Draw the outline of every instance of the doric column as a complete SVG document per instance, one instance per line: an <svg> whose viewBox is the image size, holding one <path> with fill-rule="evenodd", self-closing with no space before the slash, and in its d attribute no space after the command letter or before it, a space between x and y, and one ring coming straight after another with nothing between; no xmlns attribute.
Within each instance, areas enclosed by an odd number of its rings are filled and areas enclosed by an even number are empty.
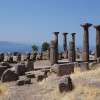
<svg viewBox="0 0 100 100"><path fill-rule="evenodd" d="M52 32L55 34L55 38L56 50L56 62L58 62L58 36L59 32Z"/></svg>
<svg viewBox="0 0 100 100"><path fill-rule="evenodd" d="M54 64L57 63L56 56L56 49L55 40L52 40L50 43L50 62L52 66Z"/></svg>
<svg viewBox="0 0 100 100"><path fill-rule="evenodd" d="M98 59L96 58L100 57L100 25L94 25L94 28L96 28L96 49L95 58Z"/></svg>
<svg viewBox="0 0 100 100"><path fill-rule="evenodd" d="M75 56L74 47L74 42L69 42L69 46L68 49L69 47L68 52L68 58L69 62L74 62L75 60L74 56L75 58L74 54Z"/></svg>
<svg viewBox="0 0 100 100"><path fill-rule="evenodd" d="M67 51L67 34L69 33L62 33L63 35L63 51Z"/></svg>
<svg viewBox="0 0 100 100"><path fill-rule="evenodd" d="M77 33L71 33L72 37L72 42L76 43L75 42L75 34Z"/></svg>
<svg viewBox="0 0 100 100"><path fill-rule="evenodd" d="M93 24L87 23L83 23L85 24L81 24L81 25L84 29L83 42L83 47L82 60L85 61L89 61L89 35L88 28Z"/></svg>
<svg viewBox="0 0 100 100"><path fill-rule="evenodd" d="M72 41L74 44L74 50L73 48L74 56L74 62L76 60L75 51L75 34L77 33L71 33L72 37Z"/></svg>

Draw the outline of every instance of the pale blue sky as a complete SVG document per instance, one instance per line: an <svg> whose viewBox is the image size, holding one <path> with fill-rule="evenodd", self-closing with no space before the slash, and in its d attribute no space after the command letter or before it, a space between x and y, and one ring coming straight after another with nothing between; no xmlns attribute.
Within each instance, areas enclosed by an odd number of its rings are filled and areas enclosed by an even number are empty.
<svg viewBox="0 0 100 100"><path fill-rule="evenodd" d="M59 37L59 43L61 46L63 41L62 38L62 32L67 32L69 33L68 38L68 42L71 41L71 37L70 33L75 32L76 34L76 44L78 45L82 45L83 43L83 29L80 25L81 23L88 22L94 24L92 25L98 24L100 24L100 0L0 0L0 41L5 41L22 42L37 43L50 42L53 38L54 40L54 35L51 33L56 31L60 32ZM95 30L93 27L93 26L89 28L90 42L91 45L95 45Z"/></svg>

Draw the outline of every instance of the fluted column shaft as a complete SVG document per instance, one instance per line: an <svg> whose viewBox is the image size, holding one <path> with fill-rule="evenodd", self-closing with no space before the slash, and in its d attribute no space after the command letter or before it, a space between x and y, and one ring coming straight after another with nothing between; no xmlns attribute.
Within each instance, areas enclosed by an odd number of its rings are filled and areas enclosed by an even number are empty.
<svg viewBox="0 0 100 100"><path fill-rule="evenodd" d="M74 58L73 59L74 62L76 60L75 51L75 34L77 33L71 33L72 37L72 42L74 43L73 50L74 53L73 54Z"/></svg>
<svg viewBox="0 0 100 100"><path fill-rule="evenodd" d="M82 60L85 61L89 61L89 35L88 28L93 24L87 23L83 23L85 24L81 24L81 25L84 29L83 42L83 47Z"/></svg>
<svg viewBox="0 0 100 100"><path fill-rule="evenodd" d="M63 35L63 51L67 51L67 34L69 33L62 33Z"/></svg>
<svg viewBox="0 0 100 100"><path fill-rule="evenodd" d="M100 57L100 25L94 25L94 28L96 28L96 49L95 58L98 59L96 58Z"/></svg>
<svg viewBox="0 0 100 100"><path fill-rule="evenodd" d="M59 32L53 32L55 35L55 39L56 49L55 47L56 51L56 55L55 58L57 64L58 62L58 36Z"/></svg>

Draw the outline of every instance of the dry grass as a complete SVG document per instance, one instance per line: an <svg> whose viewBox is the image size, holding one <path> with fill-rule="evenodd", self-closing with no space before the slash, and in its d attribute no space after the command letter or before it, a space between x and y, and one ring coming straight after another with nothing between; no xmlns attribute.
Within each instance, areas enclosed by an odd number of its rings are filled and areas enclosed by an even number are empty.
<svg viewBox="0 0 100 100"><path fill-rule="evenodd" d="M54 88L53 90L48 93L46 93L42 95L43 97L44 98L48 98L48 100L100 100L100 88L92 87L88 86L87 84L91 82L100 82L100 77L99 79L100 73L100 68L98 67L99 68L95 68L95 69L83 72L80 71L80 68L75 68L75 73L70 75L70 77L71 77L74 84L74 88L75 87L73 91L66 93L62 93L62 95L59 91L57 83L58 85L58 81L56 81L57 76L55 74L51 74L49 77L49 80L44 80L38 84L46 88L47 89ZM96 78L95 78L98 74L99 76ZM55 80L55 82L52 81ZM55 85L55 87L52 86ZM46 99L42 99L44 100ZM93 76L95 77L92 77Z"/></svg>
<svg viewBox="0 0 100 100"><path fill-rule="evenodd" d="M100 88L92 87L88 87L90 86L86 85L87 84L91 82L93 83L94 82L100 82L100 77L99 79L100 73L100 67L99 67L97 68L96 68L92 70L84 72L81 72L79 68L75 68L75 73L70 76L72 78L75 88L72 92L65 94L67 95L63 98L61 99L64 100L78 100L76 99L83 100L100 100ZM98 78L95 78L96 75L97 76L98 74ZM86 79L85 80L85 83L84 80L80 80L82 79ZM92 77L93 75L94 77ZM84 82L85 84L84 86ZM78 81L75 81L76 80Z"/></svg>
<svg viewBox="0 0 100 100"><path fill-rule="evenodd" d="M8 95L7 87L4 85L0 83L0 100L2 100L2 97Z"/></svg>
<svg viewBox="0 0 100 100"><path fill-rule="evenodd" d="M93 87L89 85L90 83L100 83L100 67L93 68L92 70L86 71L85 72L81 72L80 69L77 67L77 68L75 68L75 73L74 73L69 76L72 78L72 81L74 85L74 90L70 92L67 92L67 93L61 93L59 92L58 83L59 83L59 80L60 78L55 74L54 73L48 73L48 75L49 77L48 77L41 82L38 82L38 83L34 83L32 85L29 86L26 86L25 87L24 86L21 88L18 87L16 88L16 86L15 86L12 88L12 85L10 85L11 87L10 87L11 90L9 92L8 89L9 87L7 88L5 87L5 85L0 84L0 95L2 97L2 96L9 96L9 94L12 92L12 93L14 93L14 94L10 95L11 96L13 95L13 97L14 99L11 99L11 100L16 100L19 99L19 100L23 100L23 94L24 94L25 98L29 96L29 98L28 98L29 100L100 100L100 84L99 87L98 86L96 86L93 84L95 86ZM21 99L19 99L20 97L16 99L16 97L18 97L18 95L20 95L21 93L20 93L20 90L22 92L22 98ZM29 94L27 94L28 92L27 92L27 89L29 89L30 90L29 92L30 92ZM15 93L18 94L18 95L16 95L16 96L14 95ZM32 95L30 95L30 93L32 93ZM0 100L3 100L0 98ZM8 92L10 93L8 94ZM11 83L8 83L11 84ZM6 85L9 86L9 85ZM26 87L26 90L25 90ZM35 86L37 86L35 87ZM30 87L28 88L28 87ZM31 90L33 90L31 91ZM5 99L5 100L7 100ZM22 90L21 90L22 89ZM19 93L19 94L18 93ZM25 94L24 93L25 93ZM14 96L15 96L15 97ZM9 100L10 100L10 99Z"/></svg>

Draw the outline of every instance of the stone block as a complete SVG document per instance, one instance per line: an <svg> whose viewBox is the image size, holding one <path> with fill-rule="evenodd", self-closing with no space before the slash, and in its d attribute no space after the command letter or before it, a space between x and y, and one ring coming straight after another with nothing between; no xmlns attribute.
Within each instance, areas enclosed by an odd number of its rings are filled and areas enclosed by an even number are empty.
<svg viewBox="0 0 100 100"><path fill-rule="evenodd" d="M58 59L61 60L62 58L62 53L58 53Z"/></svg>
<svg viewBox="0 0 100 100"><path fill-rule="evenodd" d="M16 56L16 61L21 61L21 56Z"/></svg>
<svg viewBox="0 0 100 100"><path fill-rule="evenodd" d="M69 42L69 47L68 51L75 51L75 47L74 49L75 45L74 42Z"/></svg>
<svg viewBox="0 0 100 100"><path fill-rule="evenodd" d="M73 87L72 82L72 78L71 80L70 76L65 75L63 76L62 76L59 82L59 90L61 93L65 91L65 92L72 91Z"/></svg>
<svg viewBox="0 0 100 100"><path fill-rule="evenodd" d="M6 82L15 81L19 79L18 75L12 71L8 69L6 70L5 70L1 77L1 81L4 82Z"/></svg>
<svg viewBox="0 0 100 100"><path fill-rule="evenodd" d="M25 78L24 83L25 84L31 84L31 78Z"/></svg>
<svg viewBox="0 0 100 100"><path fill-rule="evenodd" d="M85 61L89 61L89 52L83 52L82 55L82 60Z"/></svg>
<svg viewBox="0 0 100 100"><path fill-rule="evenodd" d="M28 74L30 73L26 74L26 77L31 78L35 78L35 74L30 74L32 73Z"/></svg>
<svg viewBox="0 0 100 100"><path fill-rule="evenodd" d="M67 63L65 64L55 64L51 66L51 71L57 73L58 76L68 75L72 73L74 73L74 64L72 63Z"/></svg>
<svg viewBox="0 0 100 100"><path fill-rule="evenodd" d="M26 68L25 64L17 64L15 68L15 73L20 76L20 75L24 75L25 73L25 66Z"/></svg>
<svg viewBox="0 0 100 100"><path fill-rule="evenodd" d="M81 64L81 71L84 71L89 70L89 63L88 62L84 62L82 63Z"/></svg>
<svg viewBox="0 0 100 100"><path fill-rule="evenodd" d="M12 56L12 52L8 52L7 55L8 56Z"/></svg>
<svg viewBox="0 0 100 100"><path fill-rule="evenodd" d="M13 57L11 56L7 56L7 62L12 63L13 61Z"/></svg>
<svg viewBox="0 0 100 100"><path fill-rule="evenodd" d="M7 62L1 62L0 66L1 65L3 66L7 66L7 68L11 68L10 64Z"/></svg>
<svg viewBox="0 0 100 100"><path fill-rule="evenodd" d="M63 52L62 53L62 58L64 59L68 59L68 53L69 52L65 51Z"/></svg>
<svg viewBox="0 0 100 100"><path fill-rule="evenodd" d="M48 76L44 75L38 75L37 78L37 82L40 82Z"/></svg>
<svg viewBox="0 0 100 100"><path fill-rule="evenodd" d="M50 53L48 52L50 51L44 51L42 57L43 60L49 60Z"/></svg>
<svg viewBox="0 0 100 100"><path fill-rule="evenodd" d="M1 77L4 71L8 69L7 68L9 67L5 66L0 65L0 80L1 78Z"/></svg>
<svg viewBox="0 0 100 100"><path fill-rule="evenodd" d="M32 61L26 61L25 63L26 67L26 71L32 71L34 68L34 62Z"/></svg>
<svg viewBox="0 0 100 100"><path fill-rule="evenodd" d="M4 59L4 53L0 52L0 61L1 63Z"/></svg>
<svg viewBox="0 0 100 100"><path fill-rule="evenodd" d="M97 58L97 63L100 63L100 57Z"/></svg>
<svg viewBox="0 0 100 100"><path fill-rule="evenodd" d="M16 84L19 86L25 85L24 84L24 80L17 80Z"/></svg>
<svg viewBox="0 0 100 100"><path fill-rule="evenodd" d="M25 60L30 60L30 52L25 52L24 55L24 60L27 61Z"/></svg>
<svg viewBox="0 0 100 100"><path fill-rule="evenodd" d="M75 52L73 51L68 51L68 58L69 62L74 62L75 60Z"/></svg>
<svg viewBox="0 0 100 100"><path fill-rule="evenodd" d="M30 59L32 60L36 60L36 58L37 52L31 52Z"/></svg>

